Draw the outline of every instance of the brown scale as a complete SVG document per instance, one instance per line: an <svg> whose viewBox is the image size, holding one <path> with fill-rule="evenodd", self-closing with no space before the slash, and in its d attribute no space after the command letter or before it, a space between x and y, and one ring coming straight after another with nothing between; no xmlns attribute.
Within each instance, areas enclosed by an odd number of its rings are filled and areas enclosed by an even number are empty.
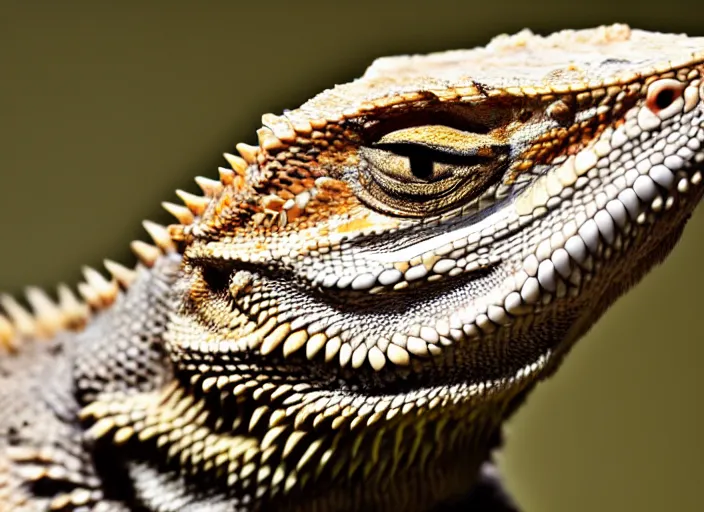
<svg viewBox="0 0 704 512"><path fill-rule="evenodd" d="M511 183L515 182L518 174L533 169L535 165L550 165L557 157L575 154L598 138L608 126L615 127L625 122L624 115L635 103L641 95L642 84L637 83L627 87L611 86L608 90L598 89L597 95L588 91L580 93L575 96L567 96L559 100L557 111L548 109L549 114L557 114L558 119L563 118L574 117L574 110L567 114L572 109L582 110L597 106L612 105L611 109L604 113L599 114L579 123L573 123L566 127L556 128L545 133L535 139L535 143L518 158L512 168L506 182ZM548 95L545 99L554 100L554 95ZM623 93L623 97L619 102L615 99Z"/></svg>

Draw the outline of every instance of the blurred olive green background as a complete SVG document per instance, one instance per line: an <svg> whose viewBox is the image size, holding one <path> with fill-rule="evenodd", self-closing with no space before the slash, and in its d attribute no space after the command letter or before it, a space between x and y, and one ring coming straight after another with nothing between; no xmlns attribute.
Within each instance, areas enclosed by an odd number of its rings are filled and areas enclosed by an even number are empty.
<svg viewBox="0 0 704 512"><path fill-rule="evenodd" d="M324 88L358 77L372 58L386 54L433 51L484 44L495 33L513 32L527 26L540 33L624 20L637 27L704 35L704 10L694 2L645 0L626 2L503 1L487 2L416 1L300 2L283 1L214 3L175 1L167 2L0 2L0 289L18 292L28 283L52 286L60 280L76 283L82 264L99 265L105 256L129 263L128 240L144 236L139 222L144 218L167 221L158 203L172 199L174 188L194 190L193 175L215 176L223 151L232 151L237 141L254 142L260 114L295 107ZM704 293L704 209L700 209L670 259L613 308L576 348L557 377L540 386L510 426L507 448L501 459L511 489L528 512L702 510L700 489L704 481L704 413L700 393L704 388L704 314L701 297Z"/></svg>

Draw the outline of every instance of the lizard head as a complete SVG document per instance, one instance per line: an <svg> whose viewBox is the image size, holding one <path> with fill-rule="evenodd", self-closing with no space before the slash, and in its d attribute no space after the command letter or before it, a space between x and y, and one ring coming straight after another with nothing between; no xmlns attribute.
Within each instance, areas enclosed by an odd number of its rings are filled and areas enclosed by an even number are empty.
<svg viewBox="0 0 704 512"><path fill-rule="evenodd" d="M196 221L171 227L173 236L183 248L183 278L175 294L180 305L167 334L172 359L202 390L226 389L250 432L339 430L377 423L388 425L407 415L433 415L435 410L465 404L459 417L489 401L508 402L556 361L613 301L669 252L701 195L704 160L704 41L681 36L642 34L620 25L541 38L524 33L497 39L485 48L432 55L380 59L357 81L331 89L283 116L264 115L258 147L239 145L242 158L229 156L235 171L222 170L220 182L202 182L206 199L186 198Z"/></svg>

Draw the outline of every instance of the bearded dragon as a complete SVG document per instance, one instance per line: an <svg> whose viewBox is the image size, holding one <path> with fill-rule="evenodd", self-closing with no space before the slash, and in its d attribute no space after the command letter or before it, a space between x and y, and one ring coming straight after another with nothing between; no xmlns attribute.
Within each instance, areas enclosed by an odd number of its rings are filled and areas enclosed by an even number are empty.
<svg viewBox="0 0 704 512"><path fill-rule="evenodd" d="M140 263L133 269L108 260L109 279L89 268L76 294L62 284L55 299L33 287L26 294L30 310L8 295L2 295L0 385L0 510L300 511L407 510L517 510L502 489L491 460L505 422L540 381L554 373L569 350L613 302L669 254L702 194L704 123L704 38L641 31L615 25L539 36L526 31L496 38L483 48L379 59L357 80L323 92L295 110L263 116L256 147L240 143L217 179L195 178L204 195L178 193L184 204L164 203L177 222L168 226L144 222L153 243L132 242Z"/></svg>

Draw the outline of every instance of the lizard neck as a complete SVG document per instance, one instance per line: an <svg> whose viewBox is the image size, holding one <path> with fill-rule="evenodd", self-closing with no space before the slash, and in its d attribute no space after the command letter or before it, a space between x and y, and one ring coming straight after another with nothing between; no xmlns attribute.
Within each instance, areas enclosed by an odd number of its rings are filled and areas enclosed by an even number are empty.
<svg viewBox="0 0 704 512"><path fill-rule="evenodd" d="M272 509L294 511L332 510L353 512L359 510L391 511L400 510L418 512L432 510L448 505L468 495L476 484L481 466L491 457L491 450L500 443L500 426L488 411L476 411L475 424L465 420L430 419L416 425L408 425L390 429L382 435L379 431L364 435L382 439L362 450L346 464L340 466L337 480L321 480L272 503ZM344 475L348 471L353 472L351 477ZM333 468L333 476L338 468Z"/></svg>

